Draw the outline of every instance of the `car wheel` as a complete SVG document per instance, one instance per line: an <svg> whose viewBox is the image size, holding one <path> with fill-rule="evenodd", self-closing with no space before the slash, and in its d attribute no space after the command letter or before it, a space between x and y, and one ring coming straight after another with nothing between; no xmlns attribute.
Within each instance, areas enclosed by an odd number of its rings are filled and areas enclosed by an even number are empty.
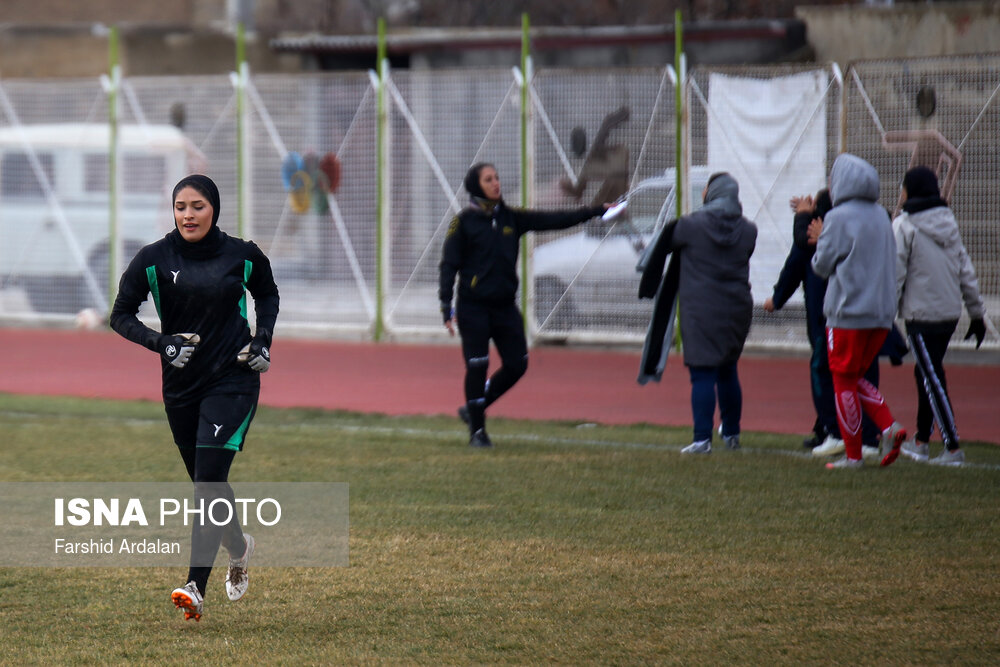
<svg viewBox="0 0 1000 667"><path fill-rule="evenodd" d="M547 331L562 331L569 330L579 323L575 307L564 283L554 276L543 276L536 279L535 284L535 315L537 324L540 330Z"/></svg>
<svg viewBox="0 0 1000 667"><path fill-rule="evenodd" d="M86 292L81 275L77 277L55 276L37 276L27 277L20 281L29 303L34 311L41 314L70 314L78 312L86 302Z"/></svg>

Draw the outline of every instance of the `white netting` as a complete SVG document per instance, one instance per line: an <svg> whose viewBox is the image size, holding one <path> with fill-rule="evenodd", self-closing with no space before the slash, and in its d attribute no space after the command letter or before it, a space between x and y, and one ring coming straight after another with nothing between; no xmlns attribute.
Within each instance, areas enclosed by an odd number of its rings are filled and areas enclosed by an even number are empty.
<svg viewBox="0 0 1000 667"><path fill-rule="evenodd" d="M239 152L238 76L127 78L119 86L119 199L110 196L108 81L0 81L0 318L13 321L70 320L82 307L105 311L121 269L139 246L162 236L172 225L168 192L183 174L203 170L221 186L223 229L255 240L272 259L282 296L282 333L373 335L381 312L385 333L398 339L443 335L437 300L438 267L444 232L456 210L466 205L461 179L472 162L496 163L508 204L520 205L525 187L531 207L553 209L611 200L629 191L629 214L612 225L597 221L570 230L528 236L527 321L532 334L542 340L638 343L644 335L651 303L637 301L635 261L658 227L675 214L675 82L670 68L543 70L531 80L525 158L527 183L522 183L521 76L515 69L393 71L384 88L386 120L382 163L384 243L379 251L377 189L379 178L377 80L368 72L250 76L243 95L244 151ZM725 169L737 175L746 214L757 222L761 236L750 268L756 307L750 345L805 348L803 301L797 296L776 314L765 314L760 306L769 295L791 243L790 196L816 192L841 147L870 160L881 172L883 205L895 210L902 173L917 161L939 167L995 326L1000 308L1000 230L996 189L1000 55L857 63L842 76L836 66L766 66L695 69L685 85L685 211L698 204L708 173ZM243 227L237 222L240 163L244 181ZM112 205L118 212L116 245L110 246ZM111 246L120 249L115 267L108 256Z"/></svg>
<svg viewBox="0 0 1000 667"><path fill-rule="evenodd" d="M184 136L185 148L182 157L174 151L158 184L159 196L155 202L148 202L144 214L149 220L149 231L140 234L130 222L124 227L133 226L133 234L123 230L122 241L124 250L121 260L121 270L141 246L165 235L174 227L171 199L172 188L181 177L193 172L206 173L218 184L221 200L220 225L227 233L236 234L236 203L237 181L235 163L235 92L227 76L206 76L202 77L138 77L122 80L119 109L120 125L134 127L140 136L147 136L150 131L166 132L170 128ZM157 315L148 300L139 315L152 326L158 327ZM122 220L128 219L135 214L122 211Z"/></svg>
<svg viewBox="0 0 1000 667"><path fill-rule="evenodd" d="M614 70L542 71L533 81L533 108L535 203L538 208L556 208L612 202L652 177L663 177L675 160L675 88L663 67ZM669 188L658 187L631 195L627 214L610 223L598 220L561 232L539 233L533 240L534 315L539 337L620 340L641 340L651 312L651 302L637 300L639 277L635 269L639 255L663 221L661 214Z"/></svg>
<svg viewBox="0 0 1000 667"><path fill-rule="evenodd" d="M1 314L40 319L64 316L88 307L105 308L108 294L108 272L100 258L106 252L109 231L107 99L97 80L58 82L0 81L0 288L0 310Z"/></svg>
<svg viewBox="0 0 1000 667"><path fill-rule="evenodd" d="M854 64L846 75L846 130L844 149L867 159L878 169L881 181L881 201L891 212L898 209L901 182L907 169L920 163L940 171L942 190L956 216L964 242L978 274L979 288L994 330L1000 321L1000 203L996 197L1000 160L996 144L1000 129L1000 54L974 56L865 62ZM969 325L964 309L953 345L961 348L973 345L959 340ZM994 336L985 345L998 346Z"/></svg>
<svg viewBox="0 0 1000 667"><path fill-rule="evenodd" d="M792 244L793 213L788 203L792 196L812 195L825 186L828 169L835 154L839 119L840 84L832 69L800 66L757 67L699 68L692 73L689 88L690 159L693 168L709 173L727 171L737 179L745 216L754 221L758 228L757 246L751 260L750 275L755 306L749 344L806 348L805 313L801 290L780 310L769 314L761 306L771 295Z"/></svg>
<svg viewBox="0 0 1000 667"><path fill-rule="evenodd" d="M316 74L299 77L278 76L254 77L248 93L252 139L250 165L252 180L250 185L253 237L270 257L281 294L282 326L291 329L369 331L375 316L375 187L376 165L375 145L376 111L375 94L367 74Z"/></svg>
<svg viewBox="0 0 1000 667"><path fill-rule="evenodd" d="M393 333L443 333L437 291L442 245L449 222L467 202L461 181L470 165L481 160L496 164L506 200L515 205L520 199L519 99L511 69L497 70L464 70L445 72L394 72L387 92L391 123L388 140L392 151L387 200L391 202L386 295L387 326Z"/></svg>

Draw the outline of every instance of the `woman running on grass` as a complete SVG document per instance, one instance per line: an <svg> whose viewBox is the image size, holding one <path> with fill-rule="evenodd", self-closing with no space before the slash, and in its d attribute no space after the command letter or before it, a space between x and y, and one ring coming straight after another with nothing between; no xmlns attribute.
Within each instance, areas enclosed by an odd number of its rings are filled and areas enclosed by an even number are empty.
<svg viewBox="0 0 1000 667"><path fill-rule="evenodd" d="M161 355L162 393L168 423L190 478L195 484L195 500L207 506L217 498L236 501L227 480L235 454L241 450L258 402L261 373L269 370L271 337L278 313L279 297L268 259L254 243L228 236L218 226L221 200L215 183L204 175L191 175L181 180L172 191L175 228L162 239L141 249L123 273L110 318L111 327L125 338ZM239 600L248 588L247 567L254 548L252 536L244 534L234 514L233 522L221 527L210 521L193 526L190 568L186 585L173 590L171 597L176 607L183 610L185 619L200 619L212 564L221 544L230 554L225 587L230 600ZM140 305L151 294L164 334L145 326L136 316ZM252 336L246 309L246 290L254 297L257 332Z"/></svg>

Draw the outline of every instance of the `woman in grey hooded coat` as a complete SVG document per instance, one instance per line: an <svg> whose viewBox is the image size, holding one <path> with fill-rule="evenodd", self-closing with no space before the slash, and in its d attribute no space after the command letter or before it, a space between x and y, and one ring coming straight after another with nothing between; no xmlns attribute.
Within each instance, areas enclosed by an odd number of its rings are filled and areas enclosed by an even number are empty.
<svg viewBox="0 0 1000 667"><path fill-rule="evenodd" d="M750 328L753 304L749 279L749 260L756 246L757 226L742 215L738 184L728 173L718 173L711 176L703 194L704 207L667 225L652 248L640 285L639 298L657 296L657 302L639 382L658 379L663 367L649 368L660 356L651 352L651 342L658 351L661 345L669 346L669 341L653 341L662 319L669 316L670 308L661 308L661 302L671 303L675 297L679 304L684 363L688 367L692 385L693 443L681 453L710 453L716 397L719 404L723 440L731 450L739 447L742 394L737 372L737 364ZM667 255L672 253L671 266L664 278L663 267Z"/></svg>

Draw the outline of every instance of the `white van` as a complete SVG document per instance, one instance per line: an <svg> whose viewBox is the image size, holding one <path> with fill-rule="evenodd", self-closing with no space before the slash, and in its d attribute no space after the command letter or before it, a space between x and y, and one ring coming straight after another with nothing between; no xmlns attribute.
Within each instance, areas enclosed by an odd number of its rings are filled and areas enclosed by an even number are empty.
<svg viewBox="0 0 1000 667"><path fill-rule="evenodd" d="M639 276L636 267L641 253L664 224L675 217L675 169L667 168L662 174L642 180L630 188L628 212L610 223L595 219L551 241L539 241L533 250L532 263L536 323L541 331L562 333L582 329L602 329L616 331L643 331L649 320L652 301L638 299ZM692 210L700 208L703 190L710 174L707 166L696 165L690 168L688 193Z"/></svg>
<svg viewBox="0 0 1000 667"><path fill-rule="evenodd" d="M109 126L101 123L59 123L0 127L0 287L18 287L23 289L32 308L38 313L74 313L86 307L107 310L110 214L109 165ZM119 232L123 241L122 268L141 247L161 237L172 228L170 196L173 185L186 174L206 169L204 156L178 128L168 125L125 125L119 127L119 145L121 150Z"/></svg>

